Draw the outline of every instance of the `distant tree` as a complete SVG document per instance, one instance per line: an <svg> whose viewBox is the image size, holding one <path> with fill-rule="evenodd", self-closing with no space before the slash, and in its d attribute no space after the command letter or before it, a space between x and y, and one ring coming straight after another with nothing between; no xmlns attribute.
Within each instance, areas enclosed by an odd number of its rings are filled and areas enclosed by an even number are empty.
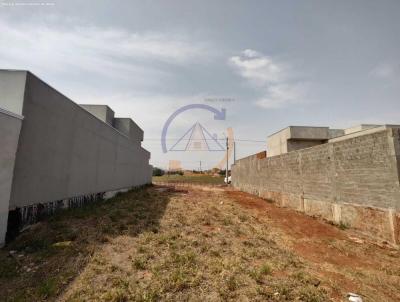
<svg viewBox="0 0 400 302"><path fill-rule="evenodd" d="M153 176L162 176L166 173L165 172L163 169L156 167L154 167L153 170Z"/></svg>
<svg viewBox="0 0 400 302"><path fill-rule="evenodd" d="M184 174L185 173L181 170L169 170L171 171L167 171L167 175L179 175L183 176Z"/></svg>
<svg viewBox="0 0 400 302"><path fill-rule="evenodd" d="M225 176L226 174L226 170L220 170L218 174L222 176ZM231 175L231 170L228 170L228 175Z"/></svg>

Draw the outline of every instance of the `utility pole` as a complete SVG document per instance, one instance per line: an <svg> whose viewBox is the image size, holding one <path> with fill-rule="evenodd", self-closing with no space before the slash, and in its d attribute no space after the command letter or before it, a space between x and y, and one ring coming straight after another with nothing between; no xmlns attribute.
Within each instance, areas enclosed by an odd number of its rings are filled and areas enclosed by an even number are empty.
<svg viewBox="0 0 400 302"><path fill-rule="evenodd" d="M236 162L236 143L234 140L233 145L234 159L234 165Z"/></svg>
<svg viewBox="0 0 400 302"><path fill-rule="evenodd" d="M202 173L202 163L200 159L200 173Z"/></svg>
<svg viewBox="0 0 400 302"><path fill-rule="evenodd" d="M228 173L229 157L229 145L228 136L226 139L226 182L228 185Z"/></svg>

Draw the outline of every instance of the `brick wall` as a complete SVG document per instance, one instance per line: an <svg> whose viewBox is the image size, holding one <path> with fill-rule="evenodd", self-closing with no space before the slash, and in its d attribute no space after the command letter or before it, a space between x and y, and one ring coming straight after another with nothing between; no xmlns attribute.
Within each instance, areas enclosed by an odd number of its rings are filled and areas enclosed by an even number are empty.
<svg viewBox="0 0 400 302"><path fill-rule="evenodd" d="M259 194L265 191L281 192L295 194L307 199L336 202L351 203L384 208L393 208L400 209L400 192L398 172L399 145L399 129L390 129L333 143L329 143L277 156L262 159L258 159L256 155L239 160L232 168L232 182L234 186L246 191Z"/></svg>

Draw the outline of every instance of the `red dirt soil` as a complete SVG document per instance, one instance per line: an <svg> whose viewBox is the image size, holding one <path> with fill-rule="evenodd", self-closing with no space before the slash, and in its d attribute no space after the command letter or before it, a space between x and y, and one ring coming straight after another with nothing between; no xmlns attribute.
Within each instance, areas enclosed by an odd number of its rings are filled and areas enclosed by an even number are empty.
<svg viewBox="0 0 400 302"><path fill-rule="evenodd" d="M227 191L228 196L247 208L253 208L259 210L270 219L276 221L282 227L290 232L290 235L296 238L309 238L328 239L332 238L345 239L346 235L337 228L313 218L297 212L291 209L277 207L274 203L268 202L258 197L243 192L235 191Z"/></svg>
<svg viewBox="0 0 400 302"><path fill-rule="evenodd" d="M363 237L360 244L349 238L355 235L353 230L343 230L322 220L317 219L291 209L279 207L275 204L253 195L238 191L227 189L226 193L230 199L238 203L245 208L255 210L257 218L265 217L272 222L273 226L279 231L283 231L291 244L291 248L297 254L308 261L314 264L317 274L331 280L334 280L342 290L351 291L361 290L363 283L355 280L350 276L346 276L343 274L323 269L321 265L328 265L334 268L335 271L350 271L358 269L364 269L370 272L375 271L379 271L382 266L398 266L398 260L399 252L390 247L381 247ZM375 284L368 284L369 287L378 289L379 285ZM393 298L391 293L386 293L389 297ZM336 292L338 299L341 293ZM339 249L334 243L339 244Z"/></svg>

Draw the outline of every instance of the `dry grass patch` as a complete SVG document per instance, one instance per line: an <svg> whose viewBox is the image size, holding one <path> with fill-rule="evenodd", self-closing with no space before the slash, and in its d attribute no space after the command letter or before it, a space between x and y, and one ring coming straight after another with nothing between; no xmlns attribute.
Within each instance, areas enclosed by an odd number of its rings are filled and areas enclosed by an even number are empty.
<svg viewBox="0 0 400 302"><path fill-rule="evenodd" d="M315 248L319 237L301 237L299 229L292 237L290 228L285 229L265 213L261 205L256 209L244 207L226 192L191 189L187 191L156 187L121 195L109 202L102 202L83 209L71 210L40 224L19 238L0 254L0 291L5 292L7 301L34 301L47 300L74 301L310 301L343 301L348 289L357 289L373 298L383 296L379 289L371 289L370 282L386 282L383 287L391 292L381 301L396 301L394 288L399 284L399 274L393 265L398 254L394 254L392 263L383 258L380 275L374 270L351 270L345 267L338 267L324 260L313 262L315 256L322 255ZM323 246L347 257L353 257L353 253L348 253L348 245L339 240L327 240ZM23 267L33 261L39 268L34 272L28 272ZM9 250L17 250L17 254L24 253L23 257L7 257ZM310 257L306 257L304 246L308 248ZM362 248L355 247L360 255Z"/></svg>
<svg viewBox="0 0 400 302"><path fill-rule="evenodd" d="M152 198L147 188L121 194L110 200L97 202L81 208L67 210L59 213L31 227L5 248L0 250L0 301L36 301L53 300L62 294L68 285L77 277L87 264L93 261L104 261L98 257L97 251L117 237L123 235L134 236L148 229L157 229L159 218L163 213L168 202L168 196Z"/></svg>
<svg viewBox="0 0 400 302"><path fill-rule="evenodd" d="M133 237L116 238L96 254L105 262L91 261L81 275L71 286L64 299L74 301L84 298L90 300L131 301L210 301L239 300L264 301L268 299L272 301L324 301L328 300L326 291L310 278L300 279L295 273L303 267L301 260L284 248L278 246L274 239L274 234L264 225L259 224L256 219L239 208L221 193L190 190L187 194L183 193L163 192L159 194L171 194L169 202L164 214L159 222L159 227L156 232L149 229ZM115 258L120 258L119 269L106 269L112 265L117 265ZM122 252L115 247L123 245Z"/></svg>

